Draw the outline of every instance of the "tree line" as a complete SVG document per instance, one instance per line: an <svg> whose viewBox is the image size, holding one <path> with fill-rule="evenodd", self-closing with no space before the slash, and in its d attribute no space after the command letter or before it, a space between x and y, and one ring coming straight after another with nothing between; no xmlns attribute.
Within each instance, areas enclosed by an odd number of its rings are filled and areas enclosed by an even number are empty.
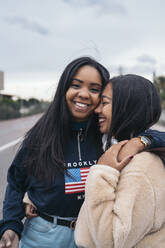
<svg viewBox="0 0 165 248"><path fill-rule="evenodd" d="M41 100L41 101L35 98L30 98L29 100L23 99L16 99L16 100L9 98L0 96L0 120L5 120L22 117L30 115L32 115L44 112L48 107L50 103L46 101Z"/></svg>
<svg viewBox="0 0 165 248"><path fill-rule="evenodd" d="M154 83L160 94L161 99L162 103L162 108L165 109L165 76L157 76L159 77L154 77L153 83Z"/></svg>

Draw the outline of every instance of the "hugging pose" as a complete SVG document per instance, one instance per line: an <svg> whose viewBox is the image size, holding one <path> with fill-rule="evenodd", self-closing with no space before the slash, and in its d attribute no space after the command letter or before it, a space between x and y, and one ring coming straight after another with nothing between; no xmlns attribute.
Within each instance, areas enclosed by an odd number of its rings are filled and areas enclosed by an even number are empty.
<svg viewBox="0 0 165 248"><path fill-rule="evenodd" d="M3 219L0 224L0 232L1 238L0 247L41 248L48 247L52 248L97 247L132 247L137 244L146 236L162 227L164 220L164 215L162 210L164 201L164 167L158 155L154 155L149 152L139 153L144 150L151 149L162 157L165 144L165 134L160 132L148 129L152 125L158 121L161 111L159 95L151 82L141 77L134 75L128 75L110 79L108 70L102 65L90 57L81 57L68 64L62 74L53 100L48 109L34 126L29 131L25 136L24 140L17 154L8 171L8 183L5 196L3 210ZM22 223L25 213L23 199L26 192L28 202L36 207L37 213L31 214L34 218L28 218ZM104 153L102 143L102 133L106 133L105 143L106 152ZM119 141L127 140L116 145L112 145L112 138ZM151 215L146 209L148 203L151 208ZM137 233L132 238L135 228ZM144 211L139 210L143 205ZM125 191L122 185L127 186ZM140 222L135 222L137 217ZM138 246L147 248L150 246ZM76 220L76 231L74 231ZM152 174L156 179L151 178ZM134 163L139 163L135 167ZM161 207L157 208L158 203Z"/></svg>

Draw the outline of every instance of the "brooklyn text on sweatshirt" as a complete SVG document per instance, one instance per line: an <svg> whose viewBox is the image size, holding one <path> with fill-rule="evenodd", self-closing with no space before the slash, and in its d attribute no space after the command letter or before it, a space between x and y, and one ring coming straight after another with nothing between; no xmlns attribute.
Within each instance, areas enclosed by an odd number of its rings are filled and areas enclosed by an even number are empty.
<svg viewBox="0 0 165 248"><path fill-rule="evenodd" d="M77 163L77 161L65 163L65 166L68 168L74 168L78 167L78 168L82 167L91 166L97 163L97 160L94 160L90 161L78 161Z"/></svg>

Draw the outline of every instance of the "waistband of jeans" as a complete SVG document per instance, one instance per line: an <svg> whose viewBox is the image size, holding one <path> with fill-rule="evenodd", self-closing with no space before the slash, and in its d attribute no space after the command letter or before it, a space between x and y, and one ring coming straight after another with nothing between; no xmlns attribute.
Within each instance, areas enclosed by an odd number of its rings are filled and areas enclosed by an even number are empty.
<svg viewBox="0 0 165 248"><path fill-rule="evenodd" d="M77 218L75 217L64 217L56 216L48 215L44 213L42 213L38 211L37 212L38 216L51 223L53 223L57 225L67 226L68 227L72 229L76 228L75 227Z"/></svg>

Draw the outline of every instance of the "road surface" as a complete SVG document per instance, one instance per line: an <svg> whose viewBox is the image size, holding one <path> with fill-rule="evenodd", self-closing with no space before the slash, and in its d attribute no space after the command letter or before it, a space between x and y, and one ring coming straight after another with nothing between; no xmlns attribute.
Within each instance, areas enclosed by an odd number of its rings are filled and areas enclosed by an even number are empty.
<svg viewBox="0 0 165 248"><path fill-rule="evenodd" d="M2 206L6 185L6 179L8 167L9 167L20 145L22 138L25 134L35 123L40 117L41 116L40 114L34 116L23 118L13 120L5 121L1 121L0 124L0 219L2 215Z"/></svg>

